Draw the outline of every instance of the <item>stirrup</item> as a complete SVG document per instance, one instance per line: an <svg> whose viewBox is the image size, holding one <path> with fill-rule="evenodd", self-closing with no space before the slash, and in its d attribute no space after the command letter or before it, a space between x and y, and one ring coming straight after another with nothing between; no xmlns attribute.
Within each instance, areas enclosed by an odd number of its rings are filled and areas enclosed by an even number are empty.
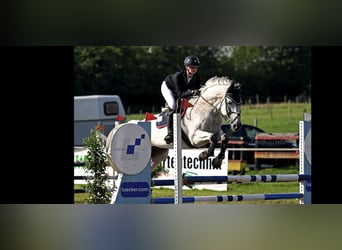
<svg viewBox="0 0 342 250"><path fill-rule="evenodd" d="M167 136L163 139L165 140L167 144L169 144L173 142L173 135L167 134L169 135L165 135Z"/></svg>

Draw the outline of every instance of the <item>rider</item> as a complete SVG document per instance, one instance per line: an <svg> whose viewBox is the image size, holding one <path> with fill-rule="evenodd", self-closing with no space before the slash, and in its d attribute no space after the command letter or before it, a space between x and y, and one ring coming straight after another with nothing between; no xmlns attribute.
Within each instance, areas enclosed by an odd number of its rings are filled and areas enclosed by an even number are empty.
<svg viewBox="0 0 342 250"><path fill-rule="evenodd" d="M164 139L168 145L173 141L173 134L172 125L173 123L172 116L176 111L177 106L176 101L180 98L187 98L194 95L198 95L201 84L200 78L198 72L198 68L200 67L200 63L199 58L193 55L188 55L184 60L184 64L185 68L182 70L167 76L162 83L161 88L161 92L166 102L168 110L167 115L168 133Z"/></svg>

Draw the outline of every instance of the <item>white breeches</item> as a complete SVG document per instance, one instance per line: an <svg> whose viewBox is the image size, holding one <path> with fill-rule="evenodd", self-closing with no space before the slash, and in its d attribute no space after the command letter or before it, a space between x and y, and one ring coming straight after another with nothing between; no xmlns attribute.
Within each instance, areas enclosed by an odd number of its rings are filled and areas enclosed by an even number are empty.
<svg viewBox="0 0 342 250"><path fill-rule="evenodd" d="M165 81L163 81L161 87L161 92L167 104L171 109L176 110L176 102L173 95L172 91L168 88Z"/></svg>

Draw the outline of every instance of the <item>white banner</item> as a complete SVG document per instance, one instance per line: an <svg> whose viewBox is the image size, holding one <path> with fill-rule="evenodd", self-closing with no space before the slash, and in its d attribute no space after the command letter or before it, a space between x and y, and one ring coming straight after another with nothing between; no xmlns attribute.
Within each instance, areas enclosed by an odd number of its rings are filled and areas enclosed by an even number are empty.
<svg viewBox="0 0 342 250"><path fill-rule="evenodd" d="M228 172L228 149L226 152L220 168L216 169L213 168L212 163L214 157L210 157L204 161L200 161L198 157L201 152L206 149L182 149L182 174L185 174L187 176L227 176ZM163 173L154 179L174 179L174 170L176 162L174 158L174 150L169 150L169 154L165 161L162 162L162 166L163 166L166 173ZM219 184L203 183L197 184L189 186L183 186L183 190L190 189L204 189L220 191L227 191L227 183ZM215 156L219 155L220 150L218 147L214 152ZM174 188L174 186L162 186L169 188Z"/></svg>
<svg viewBox="0 0 342 250"><path fill-rule="evenodd" d="M226 176L228 173L228 149L226 152L220 168L214 169L212 165L212 161L214 157L210 157L204 161L199 160L198 156L204 149L183 149L182 152L182 174L185 174L187 176ZM169 154L165 161L162 162L162 166L164 167L165 173L160 174L160 175L154 179L174 179L174 169L176 162L174 158L174 150L169 150ZM206 183L196 183L195 185L187 186L183 186L183 190L192 189L198 189L200 190L204 189L220 191L227 191L227 183L218 184ZM74 162L83 161L87 153L87 148L78 147L80 148L74 147ZM85 171L83 167L74 167L74 175L77 176L82 175L86 175ZM108 166L106 171L111 177L114 173L112 167ZM86 184L86 180L75 180L74 183L77 184ZM220 149L216 148L214 152L215 156L219 155ZM113 184L113 180L109 180L109 185L112 186ZM174 188L174 186L162 186L168 188Z"/></svg>

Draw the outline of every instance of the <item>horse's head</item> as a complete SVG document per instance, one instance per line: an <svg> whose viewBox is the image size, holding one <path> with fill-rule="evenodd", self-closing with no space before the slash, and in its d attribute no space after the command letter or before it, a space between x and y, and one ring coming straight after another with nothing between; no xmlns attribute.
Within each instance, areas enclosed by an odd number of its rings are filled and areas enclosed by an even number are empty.
<svg viewBox="0 0 342 250"><path fill-rule="evenodd" d="M241 98L241 84L236 82L233 82L228 88L225 95L224 100L221 107L221 113L226 120L230 123L232 131L236 131L240 129L241 125L240 116L241 110L240 112Z"/></svg>

